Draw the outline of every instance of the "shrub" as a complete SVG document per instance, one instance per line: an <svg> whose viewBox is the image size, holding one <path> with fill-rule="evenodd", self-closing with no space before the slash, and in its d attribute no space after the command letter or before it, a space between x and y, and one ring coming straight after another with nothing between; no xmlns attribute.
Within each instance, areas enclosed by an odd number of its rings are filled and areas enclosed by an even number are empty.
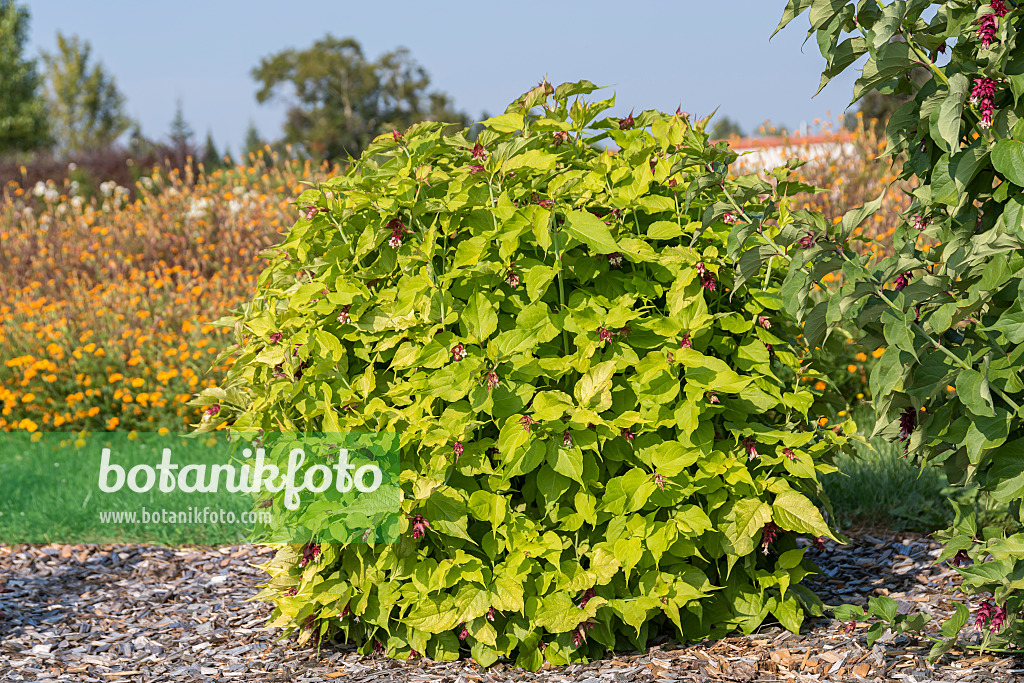
<svg viewBox="0 0 1024 683"><path fill-rule="evenodd" d="M1019 618L1024 600L1024 535L1020 528L1024 481L1022 350L1024 339L1022 232L1024 225L1024 129L1019 98L1024 89L1021 67L1024 44L1016 42L1023 15L1016 3L998 1L838 2L831 0L789 0L780 28L808 9L827 66L823 84L866 55L854 98L876 89L912 97L892 115L887 127L888 154L907 154L901 177L914 182L913 201L894 237L894 255L873 263L844 247L849 234L844 226L821 238L810 254L817 274L842 269L845 285L810 314L815 340L826 332L820 323L857 318L867 333L866 344L887 347L872 371L870 382L878 413L875 433L904 443L904 451L943 467L952 485L976 484L1009 512L1015 523L980 528L973 510L958 507L942 556L960 567L964 592L993 594L973 618L976 629L984 632L983 648L1024 643L1024 628ZM931 654L937 657L952 647L967 618L959 613L944 626ZM920 85L909 74L924 65L929 78ZM791 286L798 291L809 283L798 273Z"/></svg>
<svg viewBox="0 0 1024 683"><path fill-rule="evenodd" d="M811 189L788 179L792 167L777 170L770 184L755 177L725 178L735 154L723 144L709 147L703 121L653 111L597 120L614 101L585 102L595 87L585 81L553 87L543 82L485 123L474 141L429 122L377 138L350 170L298 198L303 214L258 282L258 294L244 313L226 320L239 334L239 348L225 385L198 402L223 404L205 430L228 424L237 432L400 432L403 492L400 544L287 545L266 568L271 577L260 597L276 604L270 624L298 632L299 641L339 634L366 653L453 659L467 652L485 666L504 656L530 669L598 656L607 649L639 648L664 626L687 641L754 629L771 615L795 632L806 613L820 614L820 602L798 582L814 570L796 536L834 537L814 503L832 451L856 429L852 421L834 429L817 426L816 392L799 384L799 369L810 357L779 297L786 262L771 240L792 221L786 195Z"/></svg>

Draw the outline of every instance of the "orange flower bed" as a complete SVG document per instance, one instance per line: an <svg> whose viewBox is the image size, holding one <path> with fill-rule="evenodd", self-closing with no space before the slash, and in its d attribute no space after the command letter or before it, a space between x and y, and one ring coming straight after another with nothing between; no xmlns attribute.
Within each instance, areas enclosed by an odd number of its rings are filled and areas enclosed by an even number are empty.
<svg viewBox="0 0 1024 683"><path fill-rule="evenodd" d="M200 388L216 385L227 367L216 360L225 349L226 330L212 324L222 315L249 300L263 263L259 252L276 243L298 215L293 201L307 183L329 177L331 169L269 155L252 159L252 164L191 178L155 169L137 184L136 199L129 202L127 189L103 185L103 197L89 202L74 195L74 187L49 184L26 188L7 186L0 204L0 351L0 429L34 431L80 430L179 431L198 420L197 410L185 405Z"/></svg>

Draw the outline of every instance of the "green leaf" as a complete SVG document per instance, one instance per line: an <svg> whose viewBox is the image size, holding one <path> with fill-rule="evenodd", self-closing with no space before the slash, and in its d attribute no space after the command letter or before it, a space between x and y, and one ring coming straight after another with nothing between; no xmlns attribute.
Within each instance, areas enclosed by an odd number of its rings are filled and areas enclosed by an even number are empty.
<svg viewBox="0 0 1024 683"><path fill-rule="evenodd" d="M772 520L772 507L763 501L755 498L746 498L735 502L725 516L726 523L721 529L730 545L732 553L740 556L748 554L753 551L756 538L767 523Z"/></svg>
<svg viewBox="0 0 1024 683"><path fill-rule="evenodd" d="M956 394L972 413L979 416L995 417L994 407L988 381L980 372L972 369L962 369L955 379Z"/></svg>
<svg viewBox="0 0 1024 683"><path fill-rule="evenodd" d="M606 361L591 368L577 383L574 390L574 395L579 406L589 408L611 404L611 396L612 378L616 369L616 361Z"/></svg>
<svg viewBox="0 0 1024 683"><path fill-rule="evenodd" d="M809 347L813 349L823 345L829 334L831 327L827 322L827 318L828 301L823 301L815 305L804 324L804 336Z"/></svg>
<svg viewBox="0 0 1024 683"><path fill-rule="evenodd" d="M481 125L491 128L496 131L504 133L514 132L523 128L524 124L523 115L518 113L507 113L492 117L481 122Z"/></svg>
<svg viewBox="0 0 1024 683"><path fill-rule="evenodd" d="M1024 142L1012 139L1003 139L996 142L992 149L991 157L993 165L999 173L1019 187L1024 187Z"/></svg>
<svg viewBox="0 0 1024 683"><path fill-rule="evenodd" d="M898 603L894 600L886 596L874 596L869 598L869 612L873 615L891 624L894 620L898 612Z"/></svg>
<svg viewBox="0 0 1024 683"><path fill-rule="evenodd" d="M956 638L968 620L970 615L968 608L962 603L958 602L954 602L955 613L943 622L940 628L940 634L947 638Z"/></svg>
<svg viewBox="0 0 1024 683"><path fill-rule="evenodd" d="M777 495L772 505L772 517L779 526L786 530L831 538L835 538L816 506L805 496L793 490L787 490Z"/></svg>
<svg viewBox="0 0 1024 683"><path fill-rule="evenodd" d="M970 82L967 76L961 73L955 73L949 77L948 88L948 94L938 109L938 125L933 129L937 135L937 142L942 142L944 151L958 150L964 104L970 90Z"/></svg>
<svg viewBox="0 0 1024 683"><path fill-rule="evenodd" d="M778 25L771 35L773 37L784 28L798 16L812 6L814 0L789 0Z"/></svg>
<svg viewBox="0 0 1024 683"><path fill-rule="evenodd" d="M582 622L595 616L599 607L604 606L607 602L604 598L598 597L591 598L582 610L569 594L562 592L558 592L540 599L532 595L527 601L527 612L533 612L533 622L537 627L544 628L553 633L565 633L573 630Z"/></svg>
<svg viewBox="0 0 1024 683"><path fill-rule="evenodd" d="M467 336L475 343L481 344L497 329L498 319L494 306L483 292L475 292L470 298L461 316L461 320L465 323L467 330Z"/></svg>
<svg viewBox="0 0 1024 683"><path fill-rule="evenodd" d="M596 254L610 254L620 250L618 246L604 222L599 218L588 212L572 210L567 212L563 228L565 232L587 245Z"/></svg>
<svg viewBox="0 0 1024 683"><path fill-rule="evenodd" d="M869 59L863 68L861 77L855 82L853 101L855 102L882 83L912 69L917 58L907 42L888 42L877 51L877 56Z"/></svg>

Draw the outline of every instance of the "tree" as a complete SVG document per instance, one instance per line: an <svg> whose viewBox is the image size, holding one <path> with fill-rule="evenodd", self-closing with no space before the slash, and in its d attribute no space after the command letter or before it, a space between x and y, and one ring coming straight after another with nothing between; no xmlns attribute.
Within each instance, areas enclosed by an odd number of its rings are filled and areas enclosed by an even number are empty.
<svg viewBox="0 0 1024 683"><path fill-rule="evenodd" d="M711 139L723 139L735 137L745 137L745 134L738 123L727 117L723 117L716 123L712 129L711 134Z"/></svg>
<svg viewBox="0 0 1024 683"><path fill-rule="evenodd" d="M260 134L254 122L250 120L246 133L243 145L243 157L247 158L250 155L257 155L263 150L265 143Z"/></svg>
<svg viewBox="0 0 1024 683"><path fill-rule="evenodd" d="M354 38L338 39L329 34L305 51L289 49L263 58L251 74L260 87L256 95L257 102L264 103L278 95L285 85L291 85L295 96L289 107L284 128L284 142L303 145L314 154L333 159L358 156L374 137L393 128L403 131L414 123L425 120L442 121L468 125L470 119L463 113L455 111L449 96L441 92L428 90L430 82L427 72L413 60L406 48L399 48L371 62L366 59L359 43Z"/></svg>
<svg viewBox="0 0 1024 683"><path fill-rule="evenodd" d="M192 141L194 136L194 132L184 117L182 102L180 98L176 102L175 115L171 123L169 137L170 143L175 150L190 150L192 146Z"/></svg>
<svg viewBox="0 0 1024 683"><path fill-rule="evenodd" d="M67 153L108 147L132 126L132 120L124 113L125 97L118 89L114 78L108 74L101 63L91 64L91 44L87 41L80 41L77 36L68 37L57 33L57 53L42 53L46 71L46 100L54 137L60 152Z"/></svg>
<svg viewBox="0 0 1024 683"><path fill-rule="evenodd" d="M29 151L48 144L49 135L44 102L39 92L41 83L35 61L23 58L29 24L29 13L27 9L16 4L11 0L0 0L0 154L15 151Z"/></svg>
<svg viewBox="0 0 1024 683"><path fill-rule="evenodd" d="M209 130L203 148L203 164L206 171L209 172L222 167L224 163L216 147L212 136L212 132Z"/></svg>

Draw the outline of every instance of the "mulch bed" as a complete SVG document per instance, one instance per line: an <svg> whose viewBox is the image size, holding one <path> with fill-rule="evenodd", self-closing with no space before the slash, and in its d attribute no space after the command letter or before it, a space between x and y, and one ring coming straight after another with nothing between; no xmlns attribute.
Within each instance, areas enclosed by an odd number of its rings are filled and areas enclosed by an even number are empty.
<svg viewBox="0 0 1024 683"><path fill-rule="evenodd" d="M930 642L889 633L871 648L866 648L862 628L846 634L843 624L829 619L811 619L798 636L771 625L752 635L686 646L665 642L643 653L625 653L586 665L548 667L535 674L499 664L484 672L472 661L448 663L419 660L405 662L360 656L346 646L299 647L262 628L272 607L250 601L263 574L252 565L268 560L268 550L245 546L209 549L132 546L50 546L0 547L0 582L12 591L0 599L0 681L271 681L373 683L396 681L586 683L713 681L764 683L772 681L979 681L1024 681L1024 659L954 649L933 667L924 662ZM825 572L809 584L829 604L866 602L867 595L886 595L898 601L903 611L921 609L938 619L952 612L952 601L968 600L956 590L956 573L947 566L933 566L939 545L921 537L865 533L854 534L851 547L830 546L814 558Z"/></svg>

